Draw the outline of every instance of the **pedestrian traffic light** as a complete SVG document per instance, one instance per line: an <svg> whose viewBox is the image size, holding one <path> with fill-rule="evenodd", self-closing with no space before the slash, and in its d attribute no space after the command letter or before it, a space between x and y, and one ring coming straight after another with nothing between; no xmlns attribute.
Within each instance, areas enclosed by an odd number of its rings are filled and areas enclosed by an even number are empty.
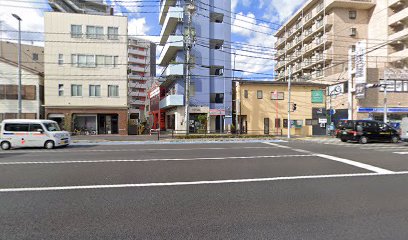
<svg viewBox="0 0 408 240"><path fill-rule="evenodd" d="M295 103L293 103L292 108L293 111L296 111L297 108L297 104Z"/></svg>

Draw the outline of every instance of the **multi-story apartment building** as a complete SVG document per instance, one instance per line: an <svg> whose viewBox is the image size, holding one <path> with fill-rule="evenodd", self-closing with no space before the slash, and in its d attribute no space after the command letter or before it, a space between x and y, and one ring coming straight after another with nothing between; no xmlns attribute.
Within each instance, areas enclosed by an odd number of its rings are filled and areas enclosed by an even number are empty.
<svg viewBox="0 0 408 240"><path fill-rule="evenodd" d="M361 76L356 77L356 57L355 51L357 45L359 49L368 52L363 56L364 62L363 83L379 83L384 77L384 69L405 67L406 51L407 44L403 42L408 36L404 20L408 18L406 1L388 0L381 1L377 0L308 0L276 33L277 41L275 45L277 50L275 71L277 75L277 80L288 81L290 71L292 81L311 81L339 86L341 88L330 88L340 90L335 96L328 98L328 106L337 110L337 118L347 118L348 107L352 110L351 118L369 118L382 119L384 99L383 89L376 88L368 89L364 97L356 96L356 86L362 83ZM402 101L401 98L408 90L403 87L405 83L401 78L400 82L396 82L394 88L390 86L389 103L390 111L399 112L392 118L399 120L408 113L408 101ZM347 91L349 87L353 95L350 107L348 103ZM350 54L352 64L350 70L348 64ZM349 75L352 85L348 86ZM399 92L393 94L392 89Z"/></svg>
<svg viewBox="0 0 408 240"><path fill-rule="evenodd" d="M52 8L55 11L60 12L75 13L96 14L101 15L108 14L112 15L113 14L112 10L109 6L105 4L103 0L48 0L49 4Z"/></svg>
<svg viewBox="0 0 408 240"><path fill-rule="evenodd" d="M156 44L152 42L139 38L129 37L128 51L129 55L128 61L129 65L129 86L128 90L129 96L129 109L130 119L138 120L142 122L146 121L145 110L145 104L147 96L147 92L146 90L150 81L151 83L156 75Z"/></svg>
<svg viewBox="0 0 408 240"><path fill-rule="evenodd" d="M36 46L21 44L22 56L21 60L22 72L21 76L22 84L21 90L22 104L21 118L32 119L38 119L43 117L43 109L42 105L44 100L43 96L44 84L44 48ZM19 80L18 69L18 44L8 42L0 41L0 122L4 119L14 119L18 117L18 84Z"/></svg>
<svg viewBox="0 0 408 240"><path fill-rule="evenodd" d="M231 125L232 99L231 58L231 1L204 0L200 1L184 1L160 0L159 22L162 26L160 37L160 45L164 46L159 59L158 64L164 68L162 75L165 80L160 87L166 92L160 103L160 108L164 113L166 129L186 130L184 115L185 107L185 75L187 70L186 57L186 50L184 46L184 37L188 23L187 4L192 3L196 6L196 11L193 15L191 35L195 35L196 40L191 51L193 59L190 63L192 67L190 91L189 125L192 132L199 126L198 115L207 115L207 131L220 131L225 130Z"/></svg>
<svg viewBox="0 0 408 240"><path fill-rule="evenodd" d="M127 17L104 15L94 15L56 12L46 12L44 17L45 21L45 55L44 59L45 77L45 105L46 117L60 121L67 130L84 132L88 134L127 134L128 110L128 58Z"/></svg>

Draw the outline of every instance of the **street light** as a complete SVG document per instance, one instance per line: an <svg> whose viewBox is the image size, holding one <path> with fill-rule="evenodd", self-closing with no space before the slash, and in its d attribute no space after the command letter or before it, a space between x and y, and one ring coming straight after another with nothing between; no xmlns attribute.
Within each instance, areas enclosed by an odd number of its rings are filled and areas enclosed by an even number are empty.
<svg viewBox="0 0 408 240"><path fill-rule="evenodd" d="M18 20L18 25L19 23L18 30L18 79L19 77L18 86L18 114L17 118L20 119L21 119L22 109L22 102L21 89L22 85L21 76L21 23L22 19L17 15L16 14L12 14L13 17Z"/></svg>

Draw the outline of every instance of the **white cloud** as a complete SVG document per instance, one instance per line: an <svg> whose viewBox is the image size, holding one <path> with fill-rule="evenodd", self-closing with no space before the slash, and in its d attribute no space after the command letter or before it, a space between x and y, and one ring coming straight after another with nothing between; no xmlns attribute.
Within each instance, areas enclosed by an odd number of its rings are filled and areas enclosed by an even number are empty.
<svg viewBox="0 0 408 240"><path fill-rule="evenodd" d="M234 12L237 6L238 2L238 0L232 0L231 3L231 11Z"/></svg>
<svg viewBox="0 0 408 240"><path fill-rule="evenodd" d="M277 18L280 23L284 21L289 17L303 4L308 0L272 0L269 5L265 5L267 6L264 11L264 18L266 18L274 22ZM265 0L260 0L261 4Z"/></svg>
<svg viewBox="0 0 408 240"><path fill-rule="evenodd" d="M35 3L30 1L18 0L11 1L6 1L1 3L5 5L0 7L0 20L2 23L2 40L9 41L17 41L17 37L18 35L16 31L18 30L18 21L11 15L12 13L16 14L22 18L21 25L22 32L23 32L22 37L23 40L42 40L40 41L35 41L34 44L39 45L43 45L43 39L44 23L42 10L37 8L45 8L46 6L47 0L40 0ZM37 33L27 33L23 31L39 32ZM25 43L30 43L30 41L26 41Z"/></svg>
<svg viewBox="0 0 408 240"><path fill-rule="evenodd" d="M234 17L232 25L232 33L235 33L244 36L250 36L253 31L252 30L253 26L256 24L255 16L253 13L249 13L246 15L245 15L241 12L237 14Z"/></svg>
<svg viewBox="0 0 408 240"><path fill-rule="evenodd" d="M131 35L147 35L147 33L150 29L150 28L146 23L146 18L132 18L134 19L129 19L128 24L128 34Z"/></svg>
<svg viewBox="0 0 408 240"><path fill-rule="evenodd" d="M115 14L116 15L122 15L129 16L135 14L139 15L140 14L136 14L140 11L140 6L144 3L142 2L137 2L133 0L122 0L118 1L114 0L107 1L109 0L105 0L105 4L106 3L112 7L114 8Z"/></svg>

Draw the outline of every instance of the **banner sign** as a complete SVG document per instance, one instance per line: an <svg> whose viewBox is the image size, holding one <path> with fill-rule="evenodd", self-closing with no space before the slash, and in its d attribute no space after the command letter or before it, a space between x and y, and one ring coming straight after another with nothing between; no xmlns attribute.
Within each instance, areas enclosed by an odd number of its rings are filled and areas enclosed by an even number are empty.
<svg viewBox="0 0 408 240"><path fill-rule="evenodd" d="M360 41L356 43L355 60L355 78L356 84L362 83L366 83L367 81L367 64L366 57L367 59L366 52L366 41L364 40L365 41Z"/></svg>
<svg viewBox="0 0 408 240"><path fill-rule="evenodd" d="M328 87L328 96L332 96L339 95L344 93L344 83L339 84L333 85Z"/></svg>
<svg viewBox="0 0 408 240"><path fill-rule="evenodd" d="M312 103L323 103L324 101L324 95L323 90L312 90Z"/></svg>
<svg viewBox="0 0 408 240"><path fill-rule="evenodd" d="M384 112L384 108L367 108L359 107L358 110L359 113L382 113ZM387 108L387 112L390 113L408 113L408 108Z"/></svg>
<svg viewBox="0 0 408 240"><path fill-rule="evenodd" d="M362 83L358 84L356 84L355 95L356 99L364 99L366 96L366 84Z"/></svg>

